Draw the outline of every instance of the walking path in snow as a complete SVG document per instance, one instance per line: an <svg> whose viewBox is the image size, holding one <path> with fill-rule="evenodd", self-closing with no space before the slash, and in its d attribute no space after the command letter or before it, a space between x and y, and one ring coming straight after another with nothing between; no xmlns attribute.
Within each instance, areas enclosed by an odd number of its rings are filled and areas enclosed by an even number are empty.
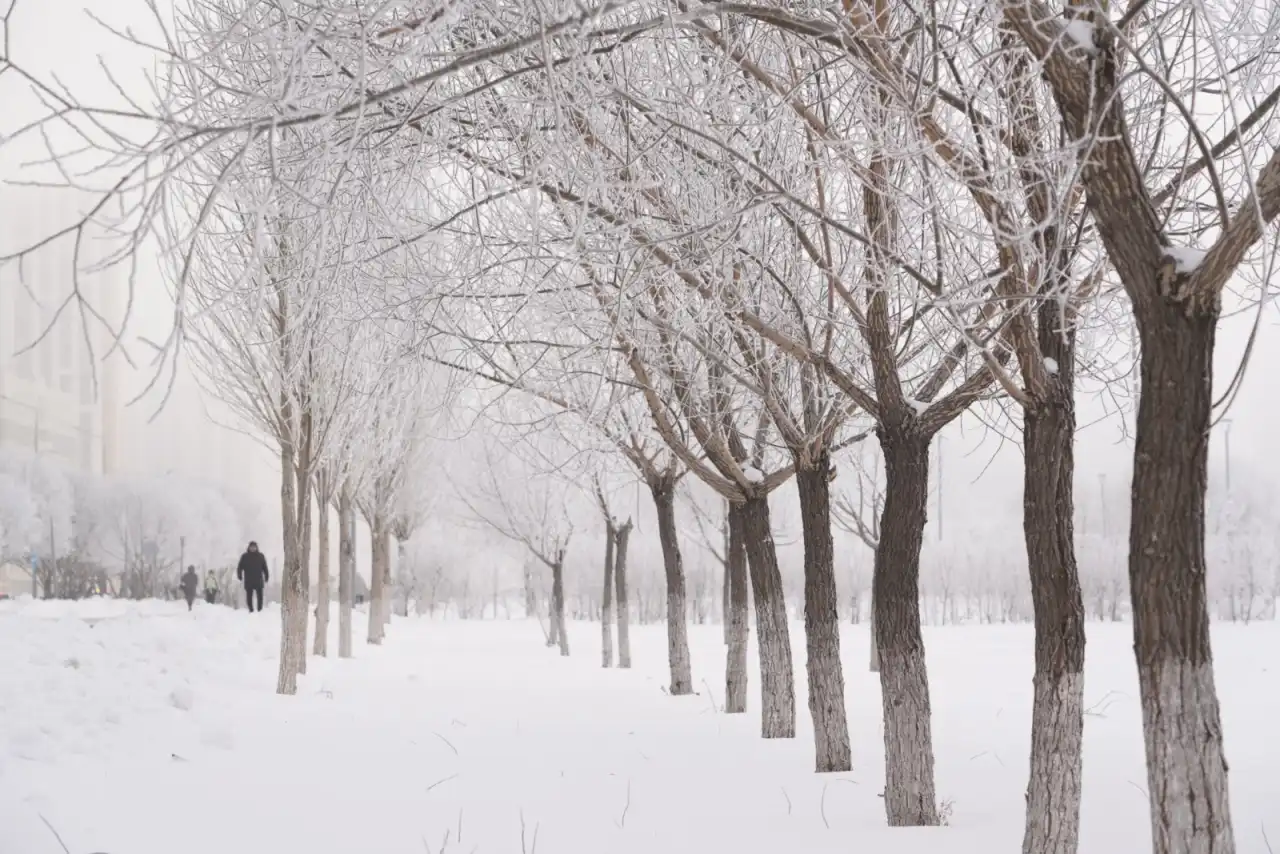
<svg viewBox="0 0 1280 854"><path fill-rule="evenodd" d="M0 854L160 854L438 854L443 851L506 854L678 854L682 852L964 854L1020 850L1030 703L1030 629L1024 626L944 628L928 632L939 797L952 802L949 828L890 831L883 826L879 683L866 670L866 627L848 627L845 654L855 769L851 774L815 776L803 690L797 698L802 728L794 742L765 742L758 738L758 682L752 681L752 714L731 718L717 713L724 656L718 626L692 630L699 697L672 698L665 695L665 640L660 627L635 628L633 671L601 669L598 625L570 625L574 656L566 660L543 647L536 623L395 620L384 648L357 647L354 660L312 659L298 697L273 695L280 615L174 603L0 603ZM1090 626L1083 853L1128 854L1149 850L1141 738L1128 626ZM1271 723L1280 701L1277 625L1219 626L1215 639L1241 854L1266 852L1259 828L1280 803L1280 748ZM803 644L796 634L797 680L803 686Z"/></svg>

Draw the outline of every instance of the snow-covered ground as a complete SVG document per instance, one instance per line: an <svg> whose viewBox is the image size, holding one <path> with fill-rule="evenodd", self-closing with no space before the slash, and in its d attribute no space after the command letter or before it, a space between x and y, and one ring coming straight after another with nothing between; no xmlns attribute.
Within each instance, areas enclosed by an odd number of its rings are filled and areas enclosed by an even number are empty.
<svg viewBox="0 0 1280 854"><path fill-rule="evenodd" d="M677 699L664 695L664 636L657 626L633 629L634 670L601 670L598 625L572 624L573 658L544 649L536 623L396 620L384 648L357 647L354 661L314 660L297 698L274 696L278 611L257 615L199 604L191 615L181 603L36 603L0 602L0 854L310 854L484 852L523 854L680 854L684 852L891 852L898 854L964 854L1019 851L1030 702L1030 630L1026 626L941 628L927 633L940 798L950 803L950 827L889 831L879 798L883 776L878 682L866 670L867 630L848 626L844 644L855 772L844 775L815 775L804 694L798 698L803 730L794 742L763 742L755 715L731 718L718 713L723 660L718 627L692 631L699 696ZM1128 854L1149 850L1143 753L1128 626L1096 625L1090 627L1083 853ZM1280 744L1274 721L1280 710L1280 632L1275 624L1217 627L1214 640L1228 746L1235 822L1242 854L1264 853L1263 825L1280 844Z"/></svg>

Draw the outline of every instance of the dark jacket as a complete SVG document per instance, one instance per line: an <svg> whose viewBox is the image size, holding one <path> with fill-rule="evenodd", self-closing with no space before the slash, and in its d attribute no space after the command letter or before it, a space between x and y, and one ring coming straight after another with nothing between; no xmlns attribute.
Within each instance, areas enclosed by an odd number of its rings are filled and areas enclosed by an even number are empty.
<svg viewBox="0 0 1280 854"><path fill-rule="evenodd" d="M258 551L247 551L241 556L237 569L237 578L243 581L245 588L254 589L263 587L269 581L269 572L264 555Z"/></svg>
<svg viewBox="0 0 1280 854"><path fill-rule="evenodd" d="M187 571L181 578L180 584L185 595L189 597L194 596L198 587L199 582L199 578L196 573L192 571Z"/></svg>

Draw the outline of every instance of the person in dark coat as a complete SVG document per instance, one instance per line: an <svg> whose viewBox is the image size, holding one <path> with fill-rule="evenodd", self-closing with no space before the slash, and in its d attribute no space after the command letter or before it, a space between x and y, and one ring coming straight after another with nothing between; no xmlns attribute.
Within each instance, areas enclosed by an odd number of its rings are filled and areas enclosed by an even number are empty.
<svg viewBox="0 0 1280 854"><path fill-rule="evenodd" d="M246 552L241 556L237 569L237 578L243 582L250 612L255 611L254 602L256 597L257 605L256 609L259 613L262 609L264 588L269 579L269 571L265 558L259 550L256 542L250 542Z"/></svg>
<svg viewBox="0 0 1280 854"><path fill-rule="evenodd" d="M180 586L188 606L189 611L192 610L193 604L199 584L199 579L194 566L189 566L187 570L180 580Z"/></svg>

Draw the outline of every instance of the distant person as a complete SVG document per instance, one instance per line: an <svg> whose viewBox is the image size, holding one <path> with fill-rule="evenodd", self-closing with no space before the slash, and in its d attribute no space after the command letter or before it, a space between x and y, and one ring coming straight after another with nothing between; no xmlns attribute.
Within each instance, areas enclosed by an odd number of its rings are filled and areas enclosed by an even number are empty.
<svg viewBox="0 0 1280 854"><path fill-rule="evenodd" d="M243 582L249 609L251 613L255 611L254 601L256 596L256 611L261 612L263 605L263 596L264 588L269 579L269 571L265 558L259 550L256 542L250 542L246 551L241 557L237 569L237 578Z"/></svg>
<svg viewBox="0 0 1280 854"><path fill-rule="evenodd" d="M189 566L180 581L180 586L184 597L188 605L189 611L192 610L193 604L199 584L199 577L196 572L194 566Z"/></svg>
<svg viewBox="0 0 1280 854"><path fill-rule="evenodd" d="M219 591L219 584L216 576L213 570L208 570L205 578L204 589L205 599L207 603L211 605L216 603Z"/></svg>

